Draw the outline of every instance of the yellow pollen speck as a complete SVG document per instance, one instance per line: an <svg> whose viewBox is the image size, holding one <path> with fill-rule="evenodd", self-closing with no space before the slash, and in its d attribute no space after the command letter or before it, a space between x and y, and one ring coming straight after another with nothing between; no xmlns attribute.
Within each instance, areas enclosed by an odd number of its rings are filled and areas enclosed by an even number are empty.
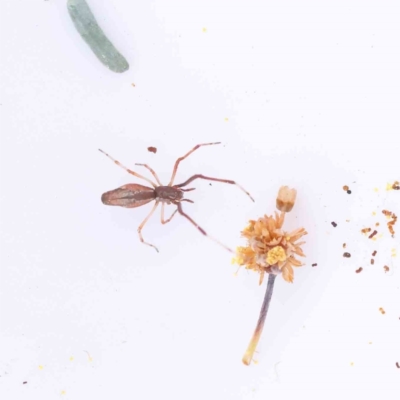
<svg viewBox="0 0 400 400"><path fill-rule="evenodd" d="M352 362L351 361L350 366L354 366L354 362Z"/></svg>
<svg viewBox="0 0 400 400"><path fill-rule="evenodd" d="M71 361L75 360L74 359L74 357L72 356L68 359Z"/></svg>
<svg viewBox="0 0 400 400"><path fill-rule="evenodd" d="M207 31L207 30L204 26L202 29L203 34L204 33L208 32Z"/></svg>
<svg viewBox="0 0 400 400"><path fill-rule="evenodd" d="M61 392L61 395L65 395L66 393L65 389L64 391L63 389Z"/></svg>
<svg viewBox="0 0 400 400"><path fill-rule="evenodd" d="M386 188L387 191L393 190L393 185L389 183L387 183Z"/></svg>
<svg viewBox="0 0 400 400"><path fill-rule="evenodd" d="M224 118L224 121L227 122L230 120L228 118Z"/></svg>
<svg viewBox="0 0 400 400"><path fill-rule="evenodd" d="M371 340L369 343L368 341L368 344L372 344Z"/></svg>
<svg viewBox="0 0 400 400"><path fill-rule="evenodd" d="M372 211L372 215L374 215L375 217L376 213L375 210L373 213Z"/></svg>
<svg viewBox="0 0 400 400"><path fill-rule="evenodd" d="M39 370L43 370L44 367L41 365L39 365L38 368Z"/></svg>
<svg viewBox="0 0 400 400"><path fill-rule="evenodd" d="M284 249L280 246L277 246L268 251L266 260L269 265L273 265L277 263L279 261L285 261L287 257Z"/></svg>
<svg viewBox="0 0 400 400"><path fill-rule="evenodd" d="M377 192L380 190L378 188L374 188L374 191Z"/></svg>

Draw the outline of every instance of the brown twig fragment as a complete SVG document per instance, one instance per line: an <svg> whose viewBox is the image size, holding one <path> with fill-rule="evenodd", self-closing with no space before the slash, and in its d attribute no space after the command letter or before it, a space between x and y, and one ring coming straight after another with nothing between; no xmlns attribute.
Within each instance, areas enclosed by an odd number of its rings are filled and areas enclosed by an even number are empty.
<svg viewBox="0 0 400 400"><path fill-rule="evenodd" d="M371 239L378 233L377 230L375 230L367 237L370 239Z"/></svg>
<svg viewBox="0 0 400 400"><path fill-rule="evenodd" d="M158 148L151 146L147 148L148 151L154 153L154 154L157 153L157 149Z"/></svg>
<svg viewBox="0 0 400 400"><path fill-rule="evenodd" d="M361 267L360 267L354 272L359 273L364 269Z"/></svg>

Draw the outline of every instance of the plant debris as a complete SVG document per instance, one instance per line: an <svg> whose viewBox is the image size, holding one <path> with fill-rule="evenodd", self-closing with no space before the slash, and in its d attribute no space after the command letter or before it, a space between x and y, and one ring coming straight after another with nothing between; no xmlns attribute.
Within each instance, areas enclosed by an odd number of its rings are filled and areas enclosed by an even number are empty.
<svg viewBox="0 0 400 400"><path fill-rule="evenodd" d="M373 251L372 256L376 256L377 252L375 249L374 252Z"/></svg>
<svg viewBox="0 0 400 400"><path fill-rule="evenodd" d="M393 212L386 210L382 210L382 212L388 219L392 219L388 221L387 224L390 234L391 234L393 238L395 234L394 227L395 223L396 225L397 220L397 216Z"/></svg>
<svg viewBox="0 0 400 400"><path fill-rule="evenodd" d="M396 362L396 367L399 368L400 368L400 366L399 362Z"/></svg>
<svg viewBox="0 0 400 400"><path fill-rule="evenodd" d="M317 265L317 263L313 263L312 266L312 267L316 267Z"/></svg>
<svg viewBox="0 0 400 400"><path fill-rule="evenodd" d="M68 0L67 3L68 12L76 28L80 35L103 65L104 65L114 72L119 73L125 72L129 69L129 65L126 59L119 52L105 35L85 0Z"/></svg>
<svg viewBox="0 0 400 400"><path fill-rule="evenodd" d="M293 189L290 189L286 186L282 186L279 190L278 195L276 199L276 207L279 211L284 212L290 212L292 209L294 205L296 199L297 193L297 191Z"/></svg>
<svg viewBox="0 0 400 400"><path fill-rule="evenodd" d="M385 314L385 312L383 308L381 307L380 306L379 311L382 313L380 314Z"/></svg>
<svg viewBox="0 0 400 400"><path fill-rule="evenodd" d="M384 268L385 273L389 272L390 268L389 267L385 265L383 268Z"/></svg>
<svg viewBox="0 0 400 400"><path fill-rule="evenodd" d="M354 272L359 273L364 269L361 267L360 267Z"/></svg>
<svg viewBox="0 0 400 400"><path fill-rule="evenodd" d="M377 230L375 230L367 237L370 239L371 239L378 233Z"/></svg>
<svg viewBox="0 0 400 400"><path fill-rule="evenodd" d="M352 255L348 252L344 252L346 253L343 253L343 257L348 258L352 257L350 256Z"/></svg>
<svg viewBox="0 0 400 400"><path fill-rule="evenodd" d="M370 260L371 265L374 265L375 260L373 259Z"/></svg>
<svg viewBox="0 0 400 400"><path fill-rule="evenodd" d="M333 227L337 227L337 223L333 221L332 223L331 221L331 223Z"/></svg>
<svg viewBox="0 0 400 400"><path fill-rule="evenodd" d="M400 183L397 181L395 181L392 186L392 189L395 190L400 190Z"/></svg>
<svg viewBox="0 0 400 400"><path fill-rule="evenodd" d="M370 232L371 230L371 228L365 228L360 231L364 234L365 234Z"/></svg>
<svg viewBox="0 0 400 400"><path fill-rule="evenodd" d="M157 149L158 148L154 147L151 146L147 148L148 151L154 153L154 154L157 153Z"/></svg>

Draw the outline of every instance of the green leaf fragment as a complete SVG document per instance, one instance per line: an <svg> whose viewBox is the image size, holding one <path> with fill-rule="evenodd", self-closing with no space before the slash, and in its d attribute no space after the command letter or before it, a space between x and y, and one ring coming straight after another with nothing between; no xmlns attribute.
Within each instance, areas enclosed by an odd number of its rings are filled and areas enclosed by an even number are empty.
<svg viewBox="0 0 400 400"><path fill-rule="evenodd" d="M122 73L129 69L129 65L126 60L118 51L106 36L97 22L86 1L84 0L68 0L67 5L68 11L77 30L86 43L87 43L99 60L113 72Z"/></svg>

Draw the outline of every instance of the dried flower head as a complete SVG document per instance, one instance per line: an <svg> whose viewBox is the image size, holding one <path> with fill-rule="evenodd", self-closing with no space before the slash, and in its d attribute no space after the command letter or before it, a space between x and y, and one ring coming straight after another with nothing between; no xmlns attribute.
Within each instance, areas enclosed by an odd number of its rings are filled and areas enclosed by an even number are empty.
<svg viewBox="0 0 400 400"><path fill-rule="evenodd" d="M282 273L283 278L288 282L293 282L294 276L294 272L293 267L299 267L303 265L295 256L305 257L301 247L305 242L299 240L307 233L304 228L299 228L291 232L286 232L282 229L285 217L285 213L291 211L294 205L297 193L295 189L289 189L286 185L280 188L276 201L276 205L280 212L270 216L265 215L257 220L251 220L248 225L242 232L242 236L247 239L247 246L236 248L236 256L232 261L237 264L246 268L260 273L260 277L259 284L262 284L265 273L269 274L267 288L257 325L251 340L242 361L244 364L249 365L251 361L262 332L271 299L275 279L276 275Z"/></svg>
<svg viewBox="0 0 400 400"><path fill-rule="evenodd" d="M303 265L295 256L305 256L300 246L306 242L298 240L307 233L304 228L300 228L288 233L282 230L285 217L285 212L275 212L274 216L264 216L256 221L251 220L246 228L242 232L242 236L247 239L247 247L237 247L237 255L234 259L233 262L248 269L256 271L260 273L260 284L262 283L265 273L278 275L281 272L283 277L287 282L293 282L294 274L293 267L299 267Z"/></svg>

